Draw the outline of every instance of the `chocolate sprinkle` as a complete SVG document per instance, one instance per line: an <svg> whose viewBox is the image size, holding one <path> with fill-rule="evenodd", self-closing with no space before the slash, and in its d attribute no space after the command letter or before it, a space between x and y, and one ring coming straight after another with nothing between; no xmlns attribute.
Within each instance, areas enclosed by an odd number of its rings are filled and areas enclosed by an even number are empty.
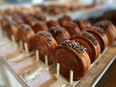
<svg viewBox="0 0 116 87"><path fill-rule="evenodd" d="M108 30L106 29L110 29L109 26L113 24L109 21L107 20L103 20L105 21L101 21L95 24L95 26L102 28L104 31L104 32Z"/></svg>
<svg viewBox="0 0 116 87"><path fill-rule="evenodd" d="M22 19L18 18L19 19L13 19L19 24L24 24L24 21Z"/></svg>
<svg viewBox="0 0 116 87"><path fill-rule="evenodd" d="M7 25L7 27L10 27L12 25L16 26L18 24L16 22L12 20L8 20Z"/></svg>
<svg viewBox="0 0 116 87"><path fill-rule="evenodd" d="M62 27L58 26L54 26L50 28L50 32L54 32L56 34L59 32L64 33L65 31L66 30Z"/></svg>
<svg viewBox="0 0 116 87"><path fill-rule="evenodd" d="M104 33L104 30L99 27L95 26L93 26L92 29L98 32L102 35L104 35L105 31Z"/></svg>
<svg viewBox="0 0 116 87"><path fill-rule="evenodd" d="M22 30L23 28L24 30L25 28L26 32L29 32L31 28L29 25L25 24L20 24L22 25L18 28Z"/></svg>
<svg viewBox="0 0 116 87"><path fill-rule="evenodd" d="M52 35L48 32L44 31L40 31L36 34L39 35L40 35L44 37L44 39L45 37L47 41L50 45L52 42Z"/></svg>
<svg viewBox="0 0 116 87"><path fill-rule="evenodd" d="M87 31L83 31L77 34L78 35L83 36L87 38L92 41L94 45L97 45L98 43L97 39L90 33L86 32Z"/></svg>
<svg viewBox="0 0 116 87"><path fill-rule="evenodd" d="M76 24L81 27L82 25L85 29L85 27L91 27L91 25L89 21L84 19L78 19L74 21L76 22L74 23L78 23Z"/></svg>
<svg viewBox="0 0 116 87"><path fill-rule="evenodd" d="M85 48L81 45L79 44L81 43L76 42L73 40L66 40L64 41L60 44L68 47L70 47L76 50L77 52L82 53L84 52L86 48Z"/></svg>

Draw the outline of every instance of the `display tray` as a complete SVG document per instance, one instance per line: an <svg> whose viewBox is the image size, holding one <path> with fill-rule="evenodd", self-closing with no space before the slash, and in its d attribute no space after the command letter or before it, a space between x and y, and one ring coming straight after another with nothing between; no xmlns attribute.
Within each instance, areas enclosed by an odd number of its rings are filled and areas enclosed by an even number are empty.
<svg viewBox="0 0 116 87"><path fill-rule="evenodd" d="M74 83L70 84L69 80L65 79L62 75L57 75L56 72L56 66L55 64L49 65L46 64L46 61L45 63L41 61L42 60L37 61L34 53L27 53L22 49L20 47L18 43L15 44L7 39L8 38L2 37L0 39L0 59L3 63L20 83L23 87L85 87L86 84L86 87L95 86L96 82L98 82L99 78L101 78L101 76L115 59L116 57L116 42L114 42L111 46L106 48L104 51L99 57L91 66L87 74L82 78L78 81L74 81L72 82Z"/></svg>

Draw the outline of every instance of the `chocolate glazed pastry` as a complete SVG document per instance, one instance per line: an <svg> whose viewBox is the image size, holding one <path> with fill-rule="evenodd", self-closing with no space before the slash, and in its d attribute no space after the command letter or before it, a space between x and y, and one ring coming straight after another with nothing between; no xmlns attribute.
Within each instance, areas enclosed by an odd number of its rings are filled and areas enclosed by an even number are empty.
<svg viewBox="0 0 116 87"><path fill-rule="evenodd" d="M58 44L65 40L69 39L70 37L69 33L62 27L58 26L54 26L56 27L51 27L49 30L50 32L53 36L57 42Z"/></svg>
<svg viewBox="0 0 116 87"><path fill-rule="evenodd" d="M30 17L27 17L24 19L25 23L31 26L35 25L38 20L32 16L28 16Z"/></svg>
<svg viewBox="0 0 116 87"><path fill-rule="evenodd" d="M59 7L57 6L52 6L50 12L49 13L53 15L57 15L61 13L61 11Z"/></svg>
<svg viewBox="0 0 116 87"><path fill-rule="evenodd" d="M99 33L95 30L101 29L98 27L93 26L92 29L86 29L86 31L92 34L97 40L99 44L101 49L101 54L106 47L107 47L108 41L106 37L102 34Z"/></svg>
<svg viewBox="0 0 116 87"><path fill-rule="evenodd" d="M20 40L27 43L29 48L30 51L31 49L29 43L30 40L35 34L31 27L29 25L25 24L21 24L19 27L18 32L18 36L19 40Z"/></svg>
<svg viewBox="0 0 116 87"><path fill-rule="evenodd" d="M34 16L37 20L45 22L46 20L45 16L43 15L45 14L39 13L35 14Z"/></svg>
<svg viewBox="0 0 116 87"><path fill-rule="evenodd" d="M56 62L60 63L60 66L61 74L66 77L69 78L70 70L73 70L74 74L74 80L78 80L86 74L90 66L90 59L88 55L85 50L85 48L81 45L79 44L81 43L76 42L73 40L67 40L63 41L60 45L55 48L55 62L58 63Z"/></svg>
<svg viewBox="0 0 116 87"><path fill-rule="evenodd" d="M11 39L11 37L13 34L16 40L17 42L18 40L18 26L16 22L12 20L8 20L10 21L7 21L6 28L6 32L9 38Z"/></svg>
<svg viewBox="0 0 116 87"><path fill-rule="evenodd" d="M104 30L99 27L93 26L95 28L92 28L92 29L100 34L104 37L105 46L107 47L108 45L108 39L104 31Z"/></svg>
<svg viewBox="0 0 116 87"><path fill-rule="evenodd" d="M108 45L111 45L114 41L116 37L116 28L110 21L104 20L105 21L101 21L95 24L95 26L99 27L104 30L104 32L106 35L108 39Z"/></svg>
<svg viewBox="0 0 116 87"><path fill-rule="evenodd" d="M58 19L59 24L62 26L63 26L68 22L72 21L72 20L69 16L65 15L61 17Z"/></svg>
<svg viewBox="0 0 116 87"><path fill-rule="evenodd" d="M68 31L71 36L77 34L79 31L80 33L80 28L76 25L77 24L73 22L70 22L66 23L63 27Z"/></svg>
<svg viewBox="0 0 116 87"><path fill-rule="evenodd" d="M0 21L2 29L5 30L6 29L7 21L8 23L9 19L5 17L2 17L2 19Z"/></svg>
<svg viewBox="0 0 116 87"><path fill-rule="evenodd" d="M48 28L56 26L60 26L58 22L54 20L49 20L47 23Z"/></svg>
<svg viewBox="0 0 116 87"><path fill-rule="evenodd" d="M78 42L83 45L86 49L85 49L88 54L90 58L92 64L95 60L96 60L100 53L100 48L99 44L97 40L92 34L85 31L81 32L71 38L71 40L74 40Z"/></svg>
<svg viewBox="0 0 116 87"><path fill-rule="evenodd" d="M87 29L91 28L92 25L91 24L88 20L82 19L77 19L72 22L74 22L78 25L81 31Z"/></svg>
<svg viewBox="0 0 116 87"><path fill-rule="evenodd" d="M21 19L23 18L12 18L12 20L14 20L18 25L23 24L25 24L23 20Z"/></svg>
<svg viewBox="0 0 116 87"><path fill-rule="evenodd" d="M48 31L48 29L47 25L43 22L41 21L37 21L32 27L32 28L36 34L38 31Z"/></svg>
<svg viewBox="0 0 116 87"><path fill-rule="evenodd" d="M12 20L14 20L18 25L23 24L24 24L24 22L22 18L19 14L15 14L12 16Z"/></svg>
<svg viewBox="0 0 116 87"><path fill-rule="evenodd" d="M57 46L57 44L55 40L49 32L44 31L40 31L37 33L36 34L30 41L30 45L32 49L32 50L36 51L34 50L38 50L40 55L40 59L43 61L45 61L45 55L48 55L48 60L49 64L52 63L53 63L54 55L53 49Z"/></svg>

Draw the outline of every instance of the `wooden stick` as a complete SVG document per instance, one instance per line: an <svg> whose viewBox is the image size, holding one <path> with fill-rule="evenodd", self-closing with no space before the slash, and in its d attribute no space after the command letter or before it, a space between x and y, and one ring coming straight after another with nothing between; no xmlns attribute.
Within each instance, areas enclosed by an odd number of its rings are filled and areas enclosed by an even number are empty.
<svg viewBox="0 0 116 87"><path fill-rule="evenodd" d="M3 31L1 26L1 22L0 24L0 28L1 36L0 34L1 38L3 35Z"/></svg>
<svg viewBox="0 0 116 87"><path fill-rule="evenodd" d="M49 56L45 55L45 65L48 66L48 57Z"/></svg>
<svg viewBox="0 0 116 87"><path fill-rule="evenodd" d="M16 43L14 35L11 35L11 37L14 47L16 44Z"/></svg>
<svg viewBox="0 0 116 87"><path fill-rule="evenodd" d="M73 83L73 70L70 70L70 76L69 81L70 79L70 85L74 84Z"/></svg>
<svg viewBox="0 0 116 87"><path fill-rule="evenodd" d="M35 53L36 59L37 63L39 60L39 51L37 49Z"/></svg>
<svg viewBox="0 0 116 87"><path fill-rule="evenodd" d="M57 63L57 68L56 73L58 77L60 73L60 65L61 64Z"/></svg>
<svg viewBox="0 0 116 87"><path fill-rule="evenodd" d="M28 46L26 42L25 41L24 46L26 53L29 53Z"/></svg>
<svg viewBox="0 0 116 87"><path fill-rule="evenodd" d="M23 48L23 42L21 40L19 41L20 47L22 50Z"/></svg>

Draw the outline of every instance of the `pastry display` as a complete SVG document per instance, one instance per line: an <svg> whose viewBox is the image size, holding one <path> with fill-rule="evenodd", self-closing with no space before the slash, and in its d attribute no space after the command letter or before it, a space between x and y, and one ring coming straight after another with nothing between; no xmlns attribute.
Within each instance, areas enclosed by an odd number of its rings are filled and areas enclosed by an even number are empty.
<svg viewBox="0 0 116 87"><path fill-rule="evenodd" d="M45 61L45 55L49 56L48 57L48 61L49 63L53 63L54 55L53 49L57 46L57 42L55 40L52 36L53 35L48 32L44 31L40 31L38 32L37 32L35 36L33 38L32 37L30 41L30 45L33 51L34 50L38 50L40 55L40 59L43 61Z"/></svg>
<svg viewBox="0 0 116 87"><path fill-rule="evenodd" d="M65 40L69 39L70 37L69 33L62 27L58 26L54 26L54 27L49 28L50 33L51 33L57 42L58 44Z"/></svg>
<svg viewBox="0 0 116 87"><path fill-rule="evenodd" d="M16 69L21 68L17 71L16 71L17 75L20 75L21 79L25 82L27 86L34 87L49 87L57 87L55 86L62 87L75 87L75 86L81 78L83 78L85 82L86 78L86 74L88 77L88 75L93 76L91 73L92 68L95 67L94 71L96 75L95 69L102 68L98 65L105 63L104 60L109 63L110 58L106 57L106 54L110 52L116 50L114 49L115 43L112 42L114 42L116 38L116 27L110 21L104 20L98 22L94 24L93 24L89 21L86 19L79 18L74 15L73 17L73 12L77 11L81 9L85 10L87 6L89 6L87 8L91 8L95 4L83 6L82 6L75 3L72 4L64 4L66 5L61 4L53 5L55 4L45 5L41 5L37 6L29 7L28 8L24 7L9 8L2 12L1 18L0 23L1 21L1 30L7 34L4 35L5 39L2 37L1 41L6 39L10 45L5 47L4 43L3 41L3 45L0 44L1 53L1 55L3 51L3 62L5 57L5 63L7 63L13 65L15 64L16 66L17 67L13 66L13 69L18 68ZM4 50L9 50L13 49L13 52L8 52ZM111 47L107 47L111 45L113 45ZM13 39L11 40L8 39ZM98 73L97 76L99 75Z"/></svg>

